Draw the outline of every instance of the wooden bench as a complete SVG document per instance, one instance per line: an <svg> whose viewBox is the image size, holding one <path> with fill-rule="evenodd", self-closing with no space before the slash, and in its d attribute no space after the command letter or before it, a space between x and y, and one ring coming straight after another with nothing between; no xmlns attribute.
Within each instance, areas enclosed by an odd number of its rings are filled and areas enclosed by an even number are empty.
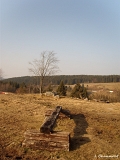
<svg viewBox="0 0 120 160"><path fill-rule="evenodd" d="M56 121L59 116L60 115L61 115L60 118L63 117L61 118L69 117L70 119L70 113L67 111L63 110L61 106L57 106L55 110L47 110L49 111L45 113L45 117L46 117L44 122L40 128L40 131L32 130L28 130L24 133L25 139L23 143L22 144L23 147L31 148L35 150L37 150L35 149L41 150L58 151L60 150L69 151L70 136L69 132L62 132L54 131L54 126Z"/></svg>

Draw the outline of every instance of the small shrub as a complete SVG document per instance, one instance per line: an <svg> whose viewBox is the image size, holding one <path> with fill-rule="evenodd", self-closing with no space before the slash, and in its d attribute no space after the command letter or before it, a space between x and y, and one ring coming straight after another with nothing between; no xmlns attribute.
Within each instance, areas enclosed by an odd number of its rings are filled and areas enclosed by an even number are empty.
<svg viewBox="0 0 120 160"><path fill-rule="evenodd" d="M61 96L66 96L66 91L67 89L62 80L60 83L60 84L57 89L57 93Z"/></svg>
<svg viewBox="0 0 120 160"><path fill-rule="evenodd" d="M74 97L82 99L84 98L88 98L88 95L86 87L85 88L83 83L82 87L79 83L77 84L76 84L71 93L71 96Z"/></svg>

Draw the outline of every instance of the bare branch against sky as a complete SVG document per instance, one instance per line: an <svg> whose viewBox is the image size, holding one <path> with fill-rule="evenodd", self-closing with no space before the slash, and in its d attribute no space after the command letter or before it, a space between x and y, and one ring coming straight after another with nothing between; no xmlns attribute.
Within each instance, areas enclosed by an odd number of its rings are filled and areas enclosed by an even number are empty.
<svg viewBox="0 0 120 160"><path fill-rule="evenodd" d="M58 72L59 70L58 64L59 60L57 59L56 54L52 51L43 51L40 55L40 59L36 59L32 62L28 63L33 67L29 68L29 71L33 73L34 75L35 76L40 78L40 93L42 93L43 89L44 80L46 76L50 76Z"/></svg>
<svg viewBox="0 0 120 160"><path fill-rule="evenodd" d="M1 68L0 70L0 80L4 79L3 78L3 72Z"/></svg>

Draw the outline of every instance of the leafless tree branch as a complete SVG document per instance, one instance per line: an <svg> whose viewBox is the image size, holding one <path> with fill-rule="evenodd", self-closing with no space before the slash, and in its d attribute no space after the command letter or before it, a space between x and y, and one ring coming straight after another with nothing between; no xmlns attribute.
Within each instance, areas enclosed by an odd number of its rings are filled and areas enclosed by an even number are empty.
<svg viewBox="0 0 120 160"><path fill-rule="evenodd" d="M49 76L54 74L59 71L59 67L57 65L59 61L56 56L56 55L57 54L52 51L46 52L48 51L45 51L41 53L40 58L39 60L35 59L34 61L29 63L32 67L30 69L29 67L29 71L33 73L36 76L40 77L40 93L42 93L43 83L46 76Z"/></svg>
<svg viewBox="0 0 120 160"><path fill-rule="evenodd" d="M4 79L3 78L3 72L1 68L0 70L0 80Z"/></svg>

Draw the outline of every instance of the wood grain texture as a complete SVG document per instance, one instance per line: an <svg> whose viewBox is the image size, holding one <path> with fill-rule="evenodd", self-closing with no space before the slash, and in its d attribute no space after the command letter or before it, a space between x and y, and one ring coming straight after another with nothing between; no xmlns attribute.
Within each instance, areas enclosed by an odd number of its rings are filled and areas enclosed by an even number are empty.
<svg viewBox="0 0 120 160"><path fill-rule="evenodd" d="M37 150L41 150L58 151L60 150L69 151L69 144L70 146L69 142L70 136L68 132L55 132L55 131L51 134L46 134L38 132L40 131L34 130L28 130L24 133L25 139L23 143L22 142L23 147L27 147L32 149L34 150L39 149Z"/></svg>

